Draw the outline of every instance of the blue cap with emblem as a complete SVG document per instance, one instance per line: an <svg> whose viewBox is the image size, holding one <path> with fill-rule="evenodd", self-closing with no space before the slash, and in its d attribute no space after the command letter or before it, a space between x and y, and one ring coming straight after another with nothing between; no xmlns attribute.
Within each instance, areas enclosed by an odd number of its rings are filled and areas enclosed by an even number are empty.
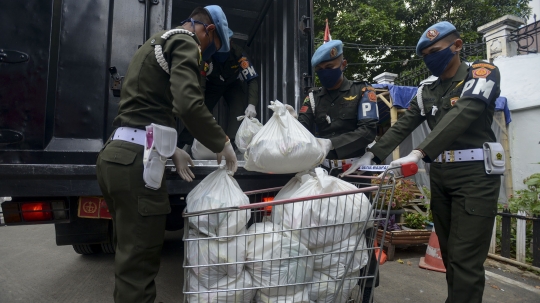
<svg viewBox="0 0 540 303"><path fill-rule="evenodd" d="M455 26L450 23L446 21L442 21L431 26L424 32L418 42L416 47L416 51L417 55L422 56L422 50L432 45L438 41L453 33L457 33Z"/></svg>
<svg viewBox="0 0 540 303"><path fill-rule="evenodd" d="M311 60L311 64L313 68L320 63L336 59L339 56L343 53L343 45L341 40L332 40L320 46L315 52Z"/></svg>
<svg viewBox="0 0 540 303"><path fill-rule="evenodd" d="M216 5L211 5L204 7L210 15L216 28L219 37L222 43L221 48L216 52L229 52L230 48L229 35L229 31L227 19L223 11L220 6Z"/></svg>

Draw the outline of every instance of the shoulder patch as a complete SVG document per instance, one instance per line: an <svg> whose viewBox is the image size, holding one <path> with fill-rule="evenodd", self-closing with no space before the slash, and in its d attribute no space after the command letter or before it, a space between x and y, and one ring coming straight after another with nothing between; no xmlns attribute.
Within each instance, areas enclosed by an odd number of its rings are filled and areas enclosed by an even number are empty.
<svg viewBox="0 0 540 303"><path fill-rule="evenodd" d="M487 63L477 63L472 65L472 68L487 68L492 70L496 68L495 66Z"/></svg>
<svg viewBox="0 0 540 303"><path fill-rule="evenodd" d="M303 106L302 106L299 112L302 113L306 113L309 108L309 107L305 105Z"/></svg>
<svg viewBox="0 0 540 303"><path fill-rule="evenodd" d="M474 63L469 70L469 74L464 85L461 97L469 97L481 100L487 104L494 102L500 91L500 75L497 67L491 65L493 69L488 68L486 63Z"/></svg>
<svg viewBox="0 0 540 303"><path fill-rule="evenodd" d="M308 104L309 106L310 102L309 96L306 96L306 97L303 102L303 104Z"/></svg>

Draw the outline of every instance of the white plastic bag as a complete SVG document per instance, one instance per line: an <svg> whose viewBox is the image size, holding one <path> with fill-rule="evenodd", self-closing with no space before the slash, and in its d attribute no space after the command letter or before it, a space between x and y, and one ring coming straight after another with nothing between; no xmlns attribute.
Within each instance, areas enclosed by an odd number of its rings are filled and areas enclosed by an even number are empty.
<svg viewBox="0 0 540 303"><path fill-rule="evenodd" d="M215 290L227 290L234 289L253 288L253 283L252 278L248 272L243 271L236 277L225 277L219 280L218 283L208 287L204 287L192 272L188 272L188 286L187 288L189 292L194 292L215 291L217 292L190 294L186 294L188 303L228 303L232 302L245 303L250 303L254 297L257 289L247 289L234 291L218 292Z"/></svg>
<svg viewBox="0 0 540 303"><path fill-rule="evenodd" d="M186 240L183 245L187 245L187 254L186 261L189 266L195 266L190 269L202 285L207 288L215 284L224 277L229 277L236 278L243 272L244 262L246 258L246 247L247 241L246 237L236 237L232 238L228 241L218 241L214 239L207 239L206 235L199 233L193 229L189 229L189 239L197 239L193 241ZM215 264L236 263L227 265L217 265ZM245 228L244 230L239 233L245 234ZM214 265L212 266L204 266L206 265Z"/></svg>
<svg viewBox="0 0 540 303"><path fill-rule="evenodd" d="M321 163L326 155L325 151L314 136L296 119L292 116L281 102L275 101L268 107L274 111L273 115L258 133L254 136L245 153L244 158L246 162L244 166L245 170L279 174L295 173L313 168Z"/></svg>
<svg viewBox="0 0 540 303"><path fill-rule="evenodd" d="M193 159L198 160L216 160L217 158L217 154L213 152L209 149L206 147L196 139L194 139L193 144L191 148Z"/></svg>
<svg viewBox="0 0 540 303"><path fill-rule="evenodd" d="M371 205L367 197L361 193L312 200L299 203L284 204L282 224L284 229L296 229L313 227L308 229L293 231L292 236L303 243L310 250L317 248L333 245L358 234L362 231L363 223L351 223L355 222L366 222L371 214ZM354 185L329 175L323 168L315 168L316 178L308 179L290 198L296 198L329 193L337 193L357 189Z"/></svg>
<svg viewBox="0 0 540 303"><path fill-rule="evenodd" d="M295 290L297 291L291 295L283 295L269 296L259 290L256 294L255 299L256 303L310 303L309 294L308 288L303 285L298 285Z"/></svg>
<svg viewBox="0 0 540 303"><path fill-rule="evenodd" d="M335 279L343 277L343 275L350 275L351 272L357 272L367 264L370 252L367 248L364 234L360 236L359 243L355 251L354 252L355 245L358 240L358 235L353 236L333 245L320 248L312 249L312 253L316 255L314 259L314 270L322 273ZM350 258L353 258L350 268L346 271Z"/></svg>
<svg viewBox="0 0 540 303"><path fill-rule="evenodd" d="M274 198L274 201L279 200L287 199L293 196L294 194L301 186L304 183L308 180L313 178L313 177L310 171L304 171L296 174L278 193ZM282 218L283 214L283 205L277 205L272 207L272 221L276 224L281 225Z"/></svg>
<svg viewBox="0 0 540 303"><path fill-rule="evenodd" d="M253 281L255 287L267 287L308 282L312 280L313 266L313 259L310 252L304 245L293 239L282 235L278 227L270 222L253 224L247 231L248 243L246 258L249 261L259 261L261 262L246 263L245 269L252 275ZM299 286L282 286L284 287L264 288L259 290L263 296L270 297L278 296L295 295L298 291Z"/></svg>
<svg viewBox="0 0 540 303"><path fill-rule="evenodd" d="M317 303L332 303L336 295L337 289L339 286L340 280L333 279L326 275L320 272L315 271L313 274L313 282L317 282L308 286L309 292L309 299L312 300L317 301ZM343 303L347 302L350 296L353 289L358 282L358 279L347 279L350 278L355 278L359 276L359 271L349 274L343 282L342 288L335 302L338 303Z"/></svg>
<svg viewBox="0 0 540 303"><path fill-rule="evenodd" d="M261 130L263 126L258 119L244 116L237 117L238 121L242 121L236 134L235 143L238 149L241 153L245 152L247 148L255 134L256 134Z"/></svg>
<svg viewBox="0 0 540 303"><path fill-rule="evenodd" d="M187 196L187 212L193 212L211 210L220 208L237 206L249 204L249 199L240 188L237 182L232 176L224 167L220 167L210 174L199 183ZM224 212L221 213L189 217L189 225L204 234L212 237L219 236L235 235L243 229L251 216L251 210L244 210L240 211ZM227 241L227 238L218 240Z"/></svg>

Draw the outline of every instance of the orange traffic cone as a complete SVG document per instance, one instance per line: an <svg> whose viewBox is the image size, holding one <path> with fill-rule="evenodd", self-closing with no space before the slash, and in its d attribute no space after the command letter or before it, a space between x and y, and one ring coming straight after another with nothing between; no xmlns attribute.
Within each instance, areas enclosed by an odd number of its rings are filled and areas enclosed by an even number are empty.
<svg viewBox="0 0 540 303"><path fill-rule="evenodd" d="M445 273L446 269L443 263L439 245L438 238L435 232L434 227L430 236L428 245L425 256L420 259L419 266L421 268Z"/></svg>
<svg viewBox="0 0 540 303"><path fill-rule="evenodd" d="M379 254L381 249L380 248L376 248L375 251L375 255L377 259L378 260L380 265L384 264L385 263L387 259L387 255L384 251L383 249L380 260L379 259ZM378 247L378 243L376 238L374 241L374 247Z"/></svg>

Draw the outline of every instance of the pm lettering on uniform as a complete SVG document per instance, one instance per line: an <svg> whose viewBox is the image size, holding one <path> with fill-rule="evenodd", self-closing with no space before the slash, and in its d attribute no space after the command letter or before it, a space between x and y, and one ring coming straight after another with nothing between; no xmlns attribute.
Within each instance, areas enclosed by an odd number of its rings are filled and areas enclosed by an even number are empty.
<svg viewBox="0 0 540 303"><path fill-rule="evenodd" d="M242 70L239 75L239 77L241 81L250 81L255 78L259 76L258 75L255 70L253 66L250 64L247 68L243 69Z"/></svg>
<svg viewBox="0 0 540 303"><path fill-rule="evenodd" d="M362 102L359 107L358 114L358 120L367 119L374 119L378 120L379 118L377 103L371 102Z"/></svg>
<svg viewBox="0 0 540 303"><path fill-rule="evenodd" d="M496 83L492 80L488 80L484 78L478 78L476 79L471 79L467 81L464 87L461 97L466 96L480 99L486 103L489 103L490 97L494 87Z"/></svg>

